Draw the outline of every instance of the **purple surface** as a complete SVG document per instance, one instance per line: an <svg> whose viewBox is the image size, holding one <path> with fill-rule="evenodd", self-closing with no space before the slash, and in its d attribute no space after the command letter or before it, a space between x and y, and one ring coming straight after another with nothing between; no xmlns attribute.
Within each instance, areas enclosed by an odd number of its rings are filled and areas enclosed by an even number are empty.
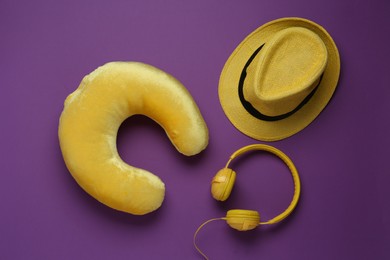
<svg viewBox="0 0 390 260"><path fill-rule="evenodd" d="M283 150L292 158L300 172L303 190L299 205L291 218L279 225L242 233L232 231L223 221L210 223L198 235L198 245L212 259L390 259L390 225L388 219L390 213L389 198L390 168L387 161L390 143L389 45L390 1L285 1L281 0L247 1L77 1L21 1L1 0L0 5L0 113L1 123L0 196L1 200L0 229L0 259L202 259L192 245L192 234L204 220L223 216L229 208L249 208L259 210L265 220L287 207L292 194L292 184L287 171L280 162L271 156L256 153L233 164L238 173L236 187L229 201L219 204L210 197L209 184L216 171L224 166L230 154L239 147L256 142L237 131L225 117L218 100L217 90L219 75L226 60L237 45L245 36L264 23L279 17L296 16L312 19L325 27L339 46L342 64L341 76L337 91L330 104L310 126L293 137L271 144ZM66 169L59 148L57 134L58 121L65 97L77 87L83 76L102 64L115 60L130 60L146 62L173 74L189 89L201 109L210 130L210 144L205 152L193 158L186 158L177 153L161 129L149 119L137 117L126 120L119 132L118 148L122 158L130 164L145 168L160 176L168 187L163 207L154 213L140 217L114 211L97 202L79 188Z"/></svg>

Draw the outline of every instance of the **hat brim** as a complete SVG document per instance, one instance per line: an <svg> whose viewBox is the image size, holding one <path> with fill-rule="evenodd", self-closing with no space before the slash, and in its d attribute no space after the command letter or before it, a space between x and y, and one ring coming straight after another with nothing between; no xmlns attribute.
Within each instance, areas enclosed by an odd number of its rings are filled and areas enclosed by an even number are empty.
<svg viewBox="0 0 390 260"><path fill-rule="evenodd" d="M323 27L311 21L300 18L281 18L265 24L257 29L245 38L238 46L227 60L221 74L219 84L219 99L226 116L237 129L248 136L258 140L269 141L274 141L283 139L295 134L303 129L307 126L316 118L329 102L336 88L338 82L340 71L340 62L339 53L336 45L331 37ZM291 27L301 27L306 28L316 33L322 40L327 48L328 56L328 60L320 83L315 93L305 105L296 112L288 117L277 121L267 121L261 120L253 116L245 109L240 100L238 90L240 76L246 63L251 56L259 47L267 42L273 35L279 31Z"/></svg>

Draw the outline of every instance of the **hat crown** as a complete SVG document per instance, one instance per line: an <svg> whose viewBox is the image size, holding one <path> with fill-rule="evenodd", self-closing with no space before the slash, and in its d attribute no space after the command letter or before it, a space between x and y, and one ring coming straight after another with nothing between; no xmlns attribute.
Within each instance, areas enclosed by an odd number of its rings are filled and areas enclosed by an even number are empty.
<svg viewBox="0 0 390 260"><path fill-rule="evenodd" d="M302 27L291 27L278 32L264 45L262 49L247 68L247 78L245 79L243 91L245 99L252 104L253 107L263 114L270 116L276 116L287 113L293 110L315 89L326 66L327 62L327 50L325 45L319 36L310 30Z"/></svg>

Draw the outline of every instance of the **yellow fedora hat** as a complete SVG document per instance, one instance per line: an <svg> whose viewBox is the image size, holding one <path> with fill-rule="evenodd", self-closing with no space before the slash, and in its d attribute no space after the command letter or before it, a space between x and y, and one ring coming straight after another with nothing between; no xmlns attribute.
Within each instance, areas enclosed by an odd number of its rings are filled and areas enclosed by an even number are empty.
<svg viewBox="0 0 390 260"><path fill-rule="evenodd" d="M317 24L306 19L293 17L277 19L263 25L250 34L241 42L228 59L221 73L218 92L221 105L227 117L238 130L254 139L266 141L276 141L290 136L300 131L310 124L320 113L325 107L331 98L336 88L340 72L340 61L338 49L332 38L324 28Z"/></svg>

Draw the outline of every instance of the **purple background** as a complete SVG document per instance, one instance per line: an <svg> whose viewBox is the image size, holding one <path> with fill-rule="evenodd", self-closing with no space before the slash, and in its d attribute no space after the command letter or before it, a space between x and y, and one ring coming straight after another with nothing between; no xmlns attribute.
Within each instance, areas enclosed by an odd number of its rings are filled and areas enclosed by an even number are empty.
<svg viewBox="0 0 390 260"><path fill-rule="evenodd" d="M281 149L292 158L300 172L303 190L299 205L293 215L280 225L259 228L251 232L235 232L222 221L210 223L198 234L198 245L212 259L390 259L389 188L390 181L388 160L390 143L389 35L390 17L390 2L386 0L360 1L265 0L261 1L145 1L27 1L1 0L0 5L0 145L0 196L1 200L0 231L0 259L202 259L192 245L192 234L204 220L223 216L230 208L247 208L259 210L264 220L271 218L288 206L293 191L291 178L283 164L273 157L262 153L254 153L237 161L231 166L239 173L235 189L227 203L217 203L210 195L210 182L216 171L224 166L230 154L238 148L257 141L243 135L230 124L220 106L217 92L219 76L225 62L236 46L252 31L266 22L280 17L297 16L313 20L325 27L338 45L343 65L338 89L329 105L309 127L292 137L271 144ZM64 165L57 139L58 120L66 96L77 87L83 76L104 63L117 60L145 61L172 74L188 88L201 109L210 131L210 142L207 150L198 156L186 158L175 150L161 128L149 119L139 116L126 120L119 131L118 149L125 162L149 170L162 178L167 186L166 198L160 210L145 216L134 216L115 211L97 202L79 188Z"/></svg>

